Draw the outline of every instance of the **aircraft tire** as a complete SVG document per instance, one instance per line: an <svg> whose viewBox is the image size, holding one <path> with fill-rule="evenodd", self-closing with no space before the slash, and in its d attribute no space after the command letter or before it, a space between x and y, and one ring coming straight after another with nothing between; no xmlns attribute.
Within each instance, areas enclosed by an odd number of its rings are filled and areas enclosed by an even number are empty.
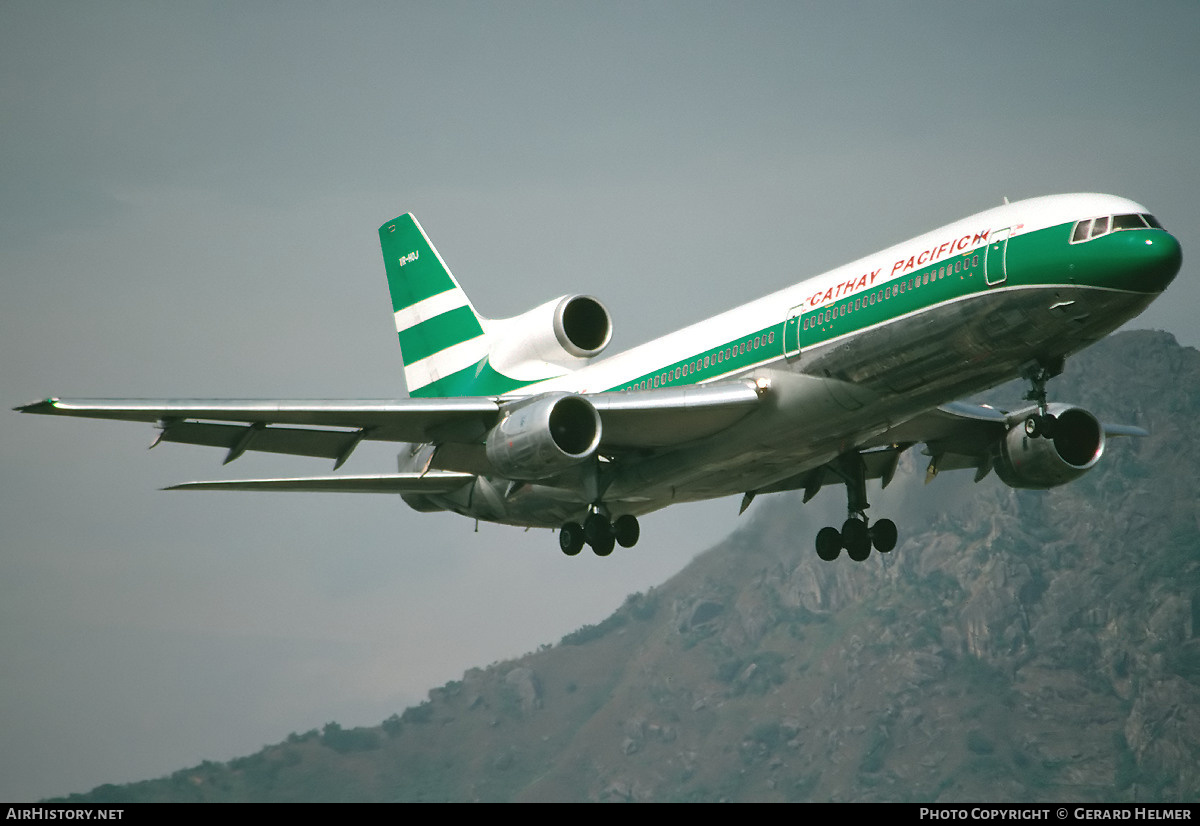
<svg viewBox="0 0 1200 826"><path fill-rule="evenodd" d="M588 545L596 546L597 541L602 542L613 535L613 526L606 517L599 513L593 512L587 516L583 524L584 538Z"/></svg>
<svg viewBox="0 0 1200 826"><path fill-rule="evenodd" d="M1053 414L1048 414L1044 416L1036 414L1027 418L1024 425L1026 434L1031 438L1043 437L1048 439L1053 438L1058 419Z"/></svg>
<svg viewBox="0 0 1200 826"><path fill-rule="evenodd" d="M869 528L869 533L872 546L880 553L888 553L894 549L897 543L898 533L895 523L889 519L880 519Z"/></svg>
<svg viewBox="0 0 1200 826"><path fill-rule="evenodd" d="M560 549L568 556L575 556L581 551L584 544L584 532L582 527L579 523L571 521L563 524L560 529L559 534Z"/></svg>
<svg viewBox="0 0 1200 826"><path fill-rule="evenodd" d="M613 524L613 531L617 543L626 548L634 547L640 537L640 526L637 519L632 515L626 514L617 518Z"/></svg>
<svg viewBox="0 0 1200 826"><path fill-rule="evenodd" d="M600 537L597 541L590 543L594 553L598 556L603 557L609 556L613 551L615 544L615 539L610 532L606 537Z"/></svg>
<svg viewBox="0 0 1200 826"><path fill-rule="evenodd" d="M871 546L871 542L867 524L859 519L850 518L844 523L841 534L843 543L851 559L861 562L868 558Z"/></svg>
<svg viewBox="0 0 1200 826"><path fill-rule="evenodd" d="M833 561L839 556L842 548L842 537L835 527L824 527L818 533L816 539L816 550L819 557L825 561Z"/></svg>

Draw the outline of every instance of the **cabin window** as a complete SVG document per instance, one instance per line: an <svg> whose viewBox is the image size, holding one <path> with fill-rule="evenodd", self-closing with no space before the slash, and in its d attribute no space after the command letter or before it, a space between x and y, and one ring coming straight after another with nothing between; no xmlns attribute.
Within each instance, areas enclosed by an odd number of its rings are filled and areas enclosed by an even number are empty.
<svg viewBox="0 0 1200 826"><path fill-rule="evenodd" d="M768 336L768 343L773 343L774 339L774 332L770 332Z"/></svg>
<svg viewBox="0 0 1200 826"><path fill-rule="evenodd" d="M979 259L978 253L972 257L971 267L978 267Z"/></svg>

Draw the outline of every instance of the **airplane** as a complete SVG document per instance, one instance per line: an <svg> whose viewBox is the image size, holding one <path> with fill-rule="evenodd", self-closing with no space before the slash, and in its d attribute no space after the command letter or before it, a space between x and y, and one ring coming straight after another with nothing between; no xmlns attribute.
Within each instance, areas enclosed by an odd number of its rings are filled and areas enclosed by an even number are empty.
<svg viewBox="0 0 1200 826"><path fill-rule="evenodd" d="M846 486L847 520L816 533L817 556L832 561L844 550L856 562L894 549L899 534L892 519L868 520L867 480L892 481L901 453L920 443L930 458L925 481L946 470L971 469L977 482L993 471L1012 488L1049 489L1077 478L1100 462L1108 437L1147 435L1140 427L1102 423L1081 406L1047 401L1046 384L1063 370L1064 360L1140 313L1171 283L1181 267L1181 246L1142 205L1119 196L1067 193L1007 203L952 223L614 356L598 359L612 336L611 316L602 302L591 295L563 295L507 320L479 315L416 219L405 213L378 229L409 397L395 400L121 400L52 398L15 408L21 412L152 422L161 428L156 441L221 447L227 464L249 450L332 458L336 472L363 440L401 443L398 473L189 482L166 489L391 493L419 512L444 511L508 525L557 529L560 549L573 557L587 544L599 557L638 543L640 516L675 503L742 495L741 512L759 494L803 489L805 503L825 485ZM1027 405L1013 411L955 401L1021 376L1028 382Z"/></svg>

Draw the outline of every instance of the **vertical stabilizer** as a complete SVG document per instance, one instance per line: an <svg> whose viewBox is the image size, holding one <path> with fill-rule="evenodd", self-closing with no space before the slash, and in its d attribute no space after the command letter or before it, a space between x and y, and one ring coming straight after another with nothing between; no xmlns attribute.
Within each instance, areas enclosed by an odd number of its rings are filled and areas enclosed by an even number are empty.
<svg viewBox="0 0 1200 826"><path fill-rule="evenodd" d="M415 218L409 213L383 224L379 232L408 391L414 397L433 397L451 395L447 388L461 382L443 380L482 364L488 355L488 345L484 329L485 321L480 317Z"/></svg>

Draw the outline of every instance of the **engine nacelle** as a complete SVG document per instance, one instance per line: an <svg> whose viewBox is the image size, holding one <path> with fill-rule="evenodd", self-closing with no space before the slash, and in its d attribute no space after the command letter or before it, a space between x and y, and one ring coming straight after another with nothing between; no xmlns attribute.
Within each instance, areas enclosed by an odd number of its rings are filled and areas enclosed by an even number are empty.
<svg viewBox="0 0 1200 826"><path fill-rule="evenodd" d="M1055 487L1076 479L1095 466L1103 454L1105 446L1104 428L1094 415L1084 409L1060 404L1049 405L1048 412L1056 418L1050 437L1028 435L1024 422L1012 427L1001 442L995 462L996 474L1008 485L1015 488L1044 489Z"/></svg>
<svg viewBox="0 0 1200 826"><path fill-rule="evenodd" d="M601 420L594 406L581 396L564 393L549 393L505 408L505 416L489 433L486 440L486 454L490 462L502 476L510 479L530 481L548 478L584 461L596 453L601 437Z"/></svg>
<svg viewBox="0 0 1200 826"><path fill-rule="evenodd" d="M534 380L562 374L566 370L576 369L603 351L611 339L612 327L610 315L602 303L592 296L574 295L555 299L516 317L488 322L488 334L491 342L489 355L492 365L500 372L515 378Z"/></svg>

